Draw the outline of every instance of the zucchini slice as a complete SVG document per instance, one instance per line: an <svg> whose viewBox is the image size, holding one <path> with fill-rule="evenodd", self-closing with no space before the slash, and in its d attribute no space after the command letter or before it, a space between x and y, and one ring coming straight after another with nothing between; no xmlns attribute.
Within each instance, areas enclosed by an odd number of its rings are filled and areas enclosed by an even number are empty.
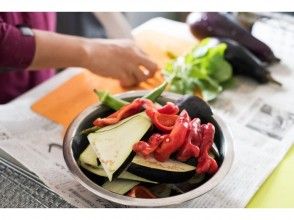
<svg viewBox="0 0 294 220"><path fill-rule="evenodd" d="M141 157L136 155L127 169L129 172L141 177L157 182L164 183L176 183L185 181L192 177L195 173L195 167L182 162L170 159L164 162L160 162L156 160L156 159L152 157L146 158Z"/></svg>
<svg viewBox="0 0 294 220"><path fill-rule="evenodd" d="M91 146L102 165L108 177L109 181L111 181L113 177L117 175L127 166L134 156L134 152L132 150L133 145L141 139L151 126L151 122L149 118L144 111L123 120L116 124L104 127L105 128L100 129L94 133L91 133L87 136Z"/></svg>
<svg viewBox="0 0 294 220"><path fill-rule="evenodd" d="M129 180L116 179L118 180L109 181L105 182L102 186L103 188L112 192L115 193L122 195L126 194L129 191L135 186L139 184L141 182Z"/></svg>

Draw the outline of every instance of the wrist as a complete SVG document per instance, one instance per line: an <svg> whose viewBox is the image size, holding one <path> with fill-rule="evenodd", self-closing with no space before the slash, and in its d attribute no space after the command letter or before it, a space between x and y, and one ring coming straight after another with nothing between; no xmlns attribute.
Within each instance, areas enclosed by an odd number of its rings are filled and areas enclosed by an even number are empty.
<svg viewBox="0 0 294 220"><path fill-rule="evenodd" d="M106 53L105 48L103 48L103 40L98 39L94 39L82 38L82 42L80 43L81 49L80 47L80 52L79 56L77 56L79 60L79 63L80 67L86 68L91 70L91 67L95 66L95 62L96 63L100 62L103 58L103 53Z"/></svg>
<svg viewBox="0 0 294 220"><path fill-rule="evenodd" d="M80 38L78 53L76 56L77 60L77 66L84 68L88 68L90 64L89 65L89 61L91 56L91 51L90 40L86 38Z"/></svg>

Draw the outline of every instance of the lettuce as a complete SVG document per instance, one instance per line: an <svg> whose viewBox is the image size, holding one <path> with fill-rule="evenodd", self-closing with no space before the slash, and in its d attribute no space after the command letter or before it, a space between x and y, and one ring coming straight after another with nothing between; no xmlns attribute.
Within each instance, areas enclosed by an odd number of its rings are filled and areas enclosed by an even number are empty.
<svg viewBox="0 0 294 220"><path fill-rule="evenodd" d="M232 66L225 60L224 55L227 45L210 38L207 38L203 40L194 48L188 53L183 56L176 57L166 64L163 71L165 77L170 83L170 90L177 93L184 94L194 94L196 90L200 90L204 100L209 101L215 99L219 93L223 92L223 85L232 80Z"/></svg>

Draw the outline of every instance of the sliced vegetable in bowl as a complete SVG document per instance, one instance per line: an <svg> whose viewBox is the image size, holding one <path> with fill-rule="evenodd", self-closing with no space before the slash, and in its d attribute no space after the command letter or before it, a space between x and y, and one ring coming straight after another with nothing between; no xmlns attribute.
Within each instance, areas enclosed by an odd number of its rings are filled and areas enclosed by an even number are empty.
<svg viewBox="0 0 294 220"><path fill-rule="evenodd" d="M147 116L144 112L132 116L125 119L115 124L102 128L96 132L88 134L88 139L91 147L92 147L103 167L110 181L111 181L113 176L118 170L123 168L128 165L128 161L134 156L132 150L133 145L144 136L144 135L152 124Z"/></svg>
<svg viewBox="0 0 294 220"><path fill-rule="evenodd" d="M164 162L158 161L153 157L144 158L140 156L136 156L131 163L128 169L128 171L132 173L150 180L162 183L173 183L182 182L187 180L191 178L195 175L195 166L190 165L179 161L170 159Z"/></svg>
<svg viewBox="0 0 294 220"><path fill-rule="evenodd" d="M167 102L163 107L157 107L151 100L144 98L138 98L129 103L112 98L109 94L104 94L101 102L112 103L107 107L116 108L115 102L120 103L120 108L115 112L104 118L97 118L92 123L99 128L97 131L89 133L87 137L89 145L81 154L79 160L81 166L87 170L102 177L107 177L109 181L101 186L108 189L112 186L116 186L120 183L126 185L120 192L124 191L129 186L136 186L141 182L146 183L180 183L188 180L198 175L215 173L218 169L218 165L214 158L209 155L212 147L214 136L214 127L211 123L201 124L200 118L191 119L187 111L184 109L179 113L179 107L175 104L171 102ZM191 164L184 163L192 158L196 160ZM175 154L175 159L170 157ZM150 135L145 135L148 131ZM112 181L116 182L111 184Z"/></svg>
<svg viewBox="0 0 294 220"><path fill-rule="evenodd" d="M161 105L155 105L153 101L143 98L146 92L141 95L129 95L123 100L129 103L117 110L112 110L104 104L99 104L98 109L92 108L90 112L85 111L85 116L76 119L70 127L66 136L64 144L64 152L66 161L70 169L84 186L101 197L124 204L142 205L147 204L154 206L161 204L170 204L193 198L185 192L203 190L202 186L209 184L211 188L216 183L208 184L214 179L219 179L223 172L222 164L224 163L223 138L222 131L212 116L210 107L204 118L200 108L187 107L187 101L193 99L168 99L166 93L155 100ZM188 142L190 148L197 148L195 140L186 138L192 128L191 124L192 120L189 116L193 109L199 112L204 125L211 123L211 127L215 127L216 136L211 138L199 136L198 143L205 142L208 147L203 148L200 143L198 154L185 146ZM89 128L95 122L98 128L88 134L81 134L82 130ZM183 141L170 141L178 135L183 135ZM186 158L179 158L179 154L185 148ZM156 200L156 202L140 202L139 196L144 200ZM186 127L186 133L181 129L178 125ZM195 103L207 104L201 100ZM145 119L138 121L138 115ZM217 150L212 146L214 142ZM180 197L175 201L173 197ZM201 125L198 129L202 132ZM197 101L199 98L194 97ZM141 145L137 143L145 143ZM136 146L140 146L137 150Z"/></svg>

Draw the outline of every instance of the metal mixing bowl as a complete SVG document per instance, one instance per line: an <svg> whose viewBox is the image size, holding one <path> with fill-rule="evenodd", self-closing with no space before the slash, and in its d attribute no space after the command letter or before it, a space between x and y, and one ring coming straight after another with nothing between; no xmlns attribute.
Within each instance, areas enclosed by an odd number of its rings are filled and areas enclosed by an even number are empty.
<svg viewBox="0 0 294 220"><path fill-rule="evenodd" d="M215 115L214 114L210 121L215 125L216 130L215 135L215 144L220 154L219 164L220 163L219 170L208 180L198 187L186 193L165 198L149 199L132 198L114 193L104 189L96 183L86 174L81 169L78 165L77 161L81 153L88 145L88 141L85 135L81 136L79 133L84 129L92 126L92 122L98 117L103 117L109 114L109 110L106 106L96 104L96 105L91 106L86 109L76 117L67 130L64 140L63 147L63 152L66 163L69 169L77 181L87 189L98 196L116 203L125 205L146 207L167 206L181 203L203 195L209 191L222 181L229 171L232 165L234 152L233 151L233 143L231 134L228 128L225 124L222 119ZM135 98L141 97L148 91L130 91L117 96L121 98L129 101ZM160 103L164 103L168 101L174 102L181 97L181 95L165 92L157 101Z"/></svg>

